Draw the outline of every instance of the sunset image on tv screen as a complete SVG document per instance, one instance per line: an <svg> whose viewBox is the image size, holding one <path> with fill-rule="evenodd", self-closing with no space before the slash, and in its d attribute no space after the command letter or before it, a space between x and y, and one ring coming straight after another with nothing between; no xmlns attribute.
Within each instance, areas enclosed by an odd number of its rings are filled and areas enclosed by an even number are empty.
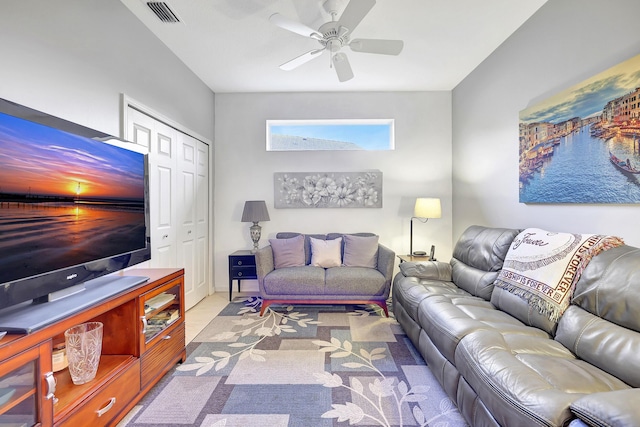
<svg viewBox="0 0 640 427"><path fill-rule="evenodd" d="M0 193L32 196L54 196L87 199L103 199L144 200L144 170L140 166L140 154L50 128L0 113L0 180L1 186Z"/></svg>
<svg viewBox="0 0 640 427"><path fill-rule="evenodd" d="M1 113L0 113L0 237L0 284L41 273L115 256L146 247L145 199L145 155Z"/></svg>

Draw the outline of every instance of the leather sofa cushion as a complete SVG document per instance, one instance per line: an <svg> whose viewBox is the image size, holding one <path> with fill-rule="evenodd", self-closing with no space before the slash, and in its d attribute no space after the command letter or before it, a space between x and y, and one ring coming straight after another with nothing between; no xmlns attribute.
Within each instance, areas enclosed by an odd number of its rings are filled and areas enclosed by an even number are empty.
<svg viewBox="0 0 640 427"><path fill-rule="evenodd" d="M334 267L326 270L325 281L325 294L330 295L376 296L381 295L385 292L385 277L376 269L364 267Z"/></svg>
<svg viewBox="0 0 640 427"><path fill-rule="evenodd" d="M640 248L623 245L602 252L591 260L583 272L575 288L572 303L597 316L624 327L640 332L640 280Z"/></svg>
<svg viewBox="0 0 640 427"><path fill-rule="evenodd" d="M420 279L416 277L408 277L398 274L394 279L394 285L393 289L394 295L393 300L394 306L400 305L414 322L418 322L418 308L423 299L437 295L458 295L460 296L469 295L467 292L457 287L451 282L444 282L433 280Z"/></svg>
<svg viewBox="0 0 640 427"><path fill-rule="evenodd" d="M264 277L264 288L268 295L320 295L324 294L325 282L325 269L320 267L308 266L300 267L287 267L274 270Z"/></svg>
<svg viewBox="0 0 640 427"><path fill-rule="evenodd" d="M504 289L498 287L494 287L491 297L491 303L499 309L509 314L518 319L527 325L539 328L552 335L556 333L557 321L550 320L548 316L539 312L536 308L529 304L527 300Z"/></svg>
<svg viewBox="0 0 640 427"><path fill-rule="evenodd" d="M569 349L579 357L619 378L623 378L625 382L634 387L640 387L640 335L636 332L604 320L576 306L570 306L560 320L555 339Z"/></svg>
<svg viewBox="0 0 640 427"><path fill-rule="evenodd" d="M593 393L575 401L571 406L571 410L582 420L589 426L598 427L621 427L636 426L640 425L640 405L631 403L640 402L640 389L630 389L601 393Z"/></svg>
<svg viewBox="0 0 640 427"><path fill-rule="evenodd" d="M455 353L455 365L465 379L478 395L499 423L504 426L525 425L521 422L524 416L531 421L527 425L559 426L566 425L574 417L570 410L570 405L585 394L628 389L629 386L615 377L582 360L578 359L567 349L558 342L547 338L532 335L503 333L496 330L480 329L467 334L460 342Z"/></svg>
<svg viewBox="0 0 640 427"><path fill-rule="evenodd" d="M454 247L453 258L451 262L453 283L475 296L490 300L493 284L502 266L507 252L513 240L518 234L519 230L502 228L490 228L474 225L465 230Z"/></svg>
<svg viewBox="0 0 640 427"><path fill-rule="evenodd" d="M421 261L419 262L404 262L400 263L399 268L403 275L407 277L416 277L422 279L427 279L451 282L452 278L451 264L438 261Z"/></svg>
<svg viewBox="0 0 640 427"><path fill-rule="evenodd" d="M497 272L486 271L469 266L453 258L450 262L452 269L452 274L453 282L466 291L475 296L477 296L486 300L490 300L494 287L494 283L499 273Z"/></svg>
<svg viewBox="0 0 640 427"><path fill-rule="evenodd" d="M455 365L455 351L460 341L468 334L479 329L495 330L501 333L519 334L525 336L530 336L549 339L549 335L538 329L526 326L511 316L494 308L492 304L480 298L471 296L438 295L422 300L418 310L418 322L445 358Z"/></svg>

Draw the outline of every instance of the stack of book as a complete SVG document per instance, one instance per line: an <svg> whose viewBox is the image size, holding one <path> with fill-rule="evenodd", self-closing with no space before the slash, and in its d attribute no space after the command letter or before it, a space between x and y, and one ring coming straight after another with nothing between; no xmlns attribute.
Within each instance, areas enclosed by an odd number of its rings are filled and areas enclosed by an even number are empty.
<svg viewBox="0 0 640 427"><path fill-rule="evenodd" d="M161 307L172 301L176 298L176 294L166 293L161 293L150 299L145 302L145 313L148 313Z"/></svg>
<svg viewBox="0 0 640 427"><path fill-rule="evenodd" d="M164 310L158 313L149 319L147 321L148 325L159 325L163 327L168 325L172 323L179 318L179 310L176 308L169 308L171 309Z"/></svg>

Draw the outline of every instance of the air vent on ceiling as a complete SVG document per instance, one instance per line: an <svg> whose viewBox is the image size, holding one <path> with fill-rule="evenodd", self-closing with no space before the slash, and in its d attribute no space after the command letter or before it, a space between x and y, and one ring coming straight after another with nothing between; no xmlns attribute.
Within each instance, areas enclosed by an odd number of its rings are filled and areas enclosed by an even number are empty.
<svg viewBox="0 0 640 427"><path fill-rule="evenodd" d="M162 22L169 23L174 23L181 22L177 15L173 12L166 2L147 1L147 5L155 14Z"/></svg>

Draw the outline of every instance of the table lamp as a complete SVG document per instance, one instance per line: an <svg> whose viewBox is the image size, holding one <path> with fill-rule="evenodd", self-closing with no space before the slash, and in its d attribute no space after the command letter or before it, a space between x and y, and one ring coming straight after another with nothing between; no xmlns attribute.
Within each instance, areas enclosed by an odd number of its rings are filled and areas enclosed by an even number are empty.
<svg viewBox="0 0 640 427"><path fill-rule="evenodd" d="M439 198L417 198L414 209L414 214L411 219L410 234L410 254L408 255L423 256L427 253L423 251L413 251L413 220L417 219L425 224L430 218L441 218L441 203Z"/></svg>
<svg viewBox="0 0 640 427"><path fill-rule="evenodd" d="M252 252L256 252L258 249L258 245L261 235L261 226L257 225L259 221L269 221L270 219L265 201L246 201L244 207L241 222L252 222L253 224L250 228L250 235L254 246Z"/></svg>

